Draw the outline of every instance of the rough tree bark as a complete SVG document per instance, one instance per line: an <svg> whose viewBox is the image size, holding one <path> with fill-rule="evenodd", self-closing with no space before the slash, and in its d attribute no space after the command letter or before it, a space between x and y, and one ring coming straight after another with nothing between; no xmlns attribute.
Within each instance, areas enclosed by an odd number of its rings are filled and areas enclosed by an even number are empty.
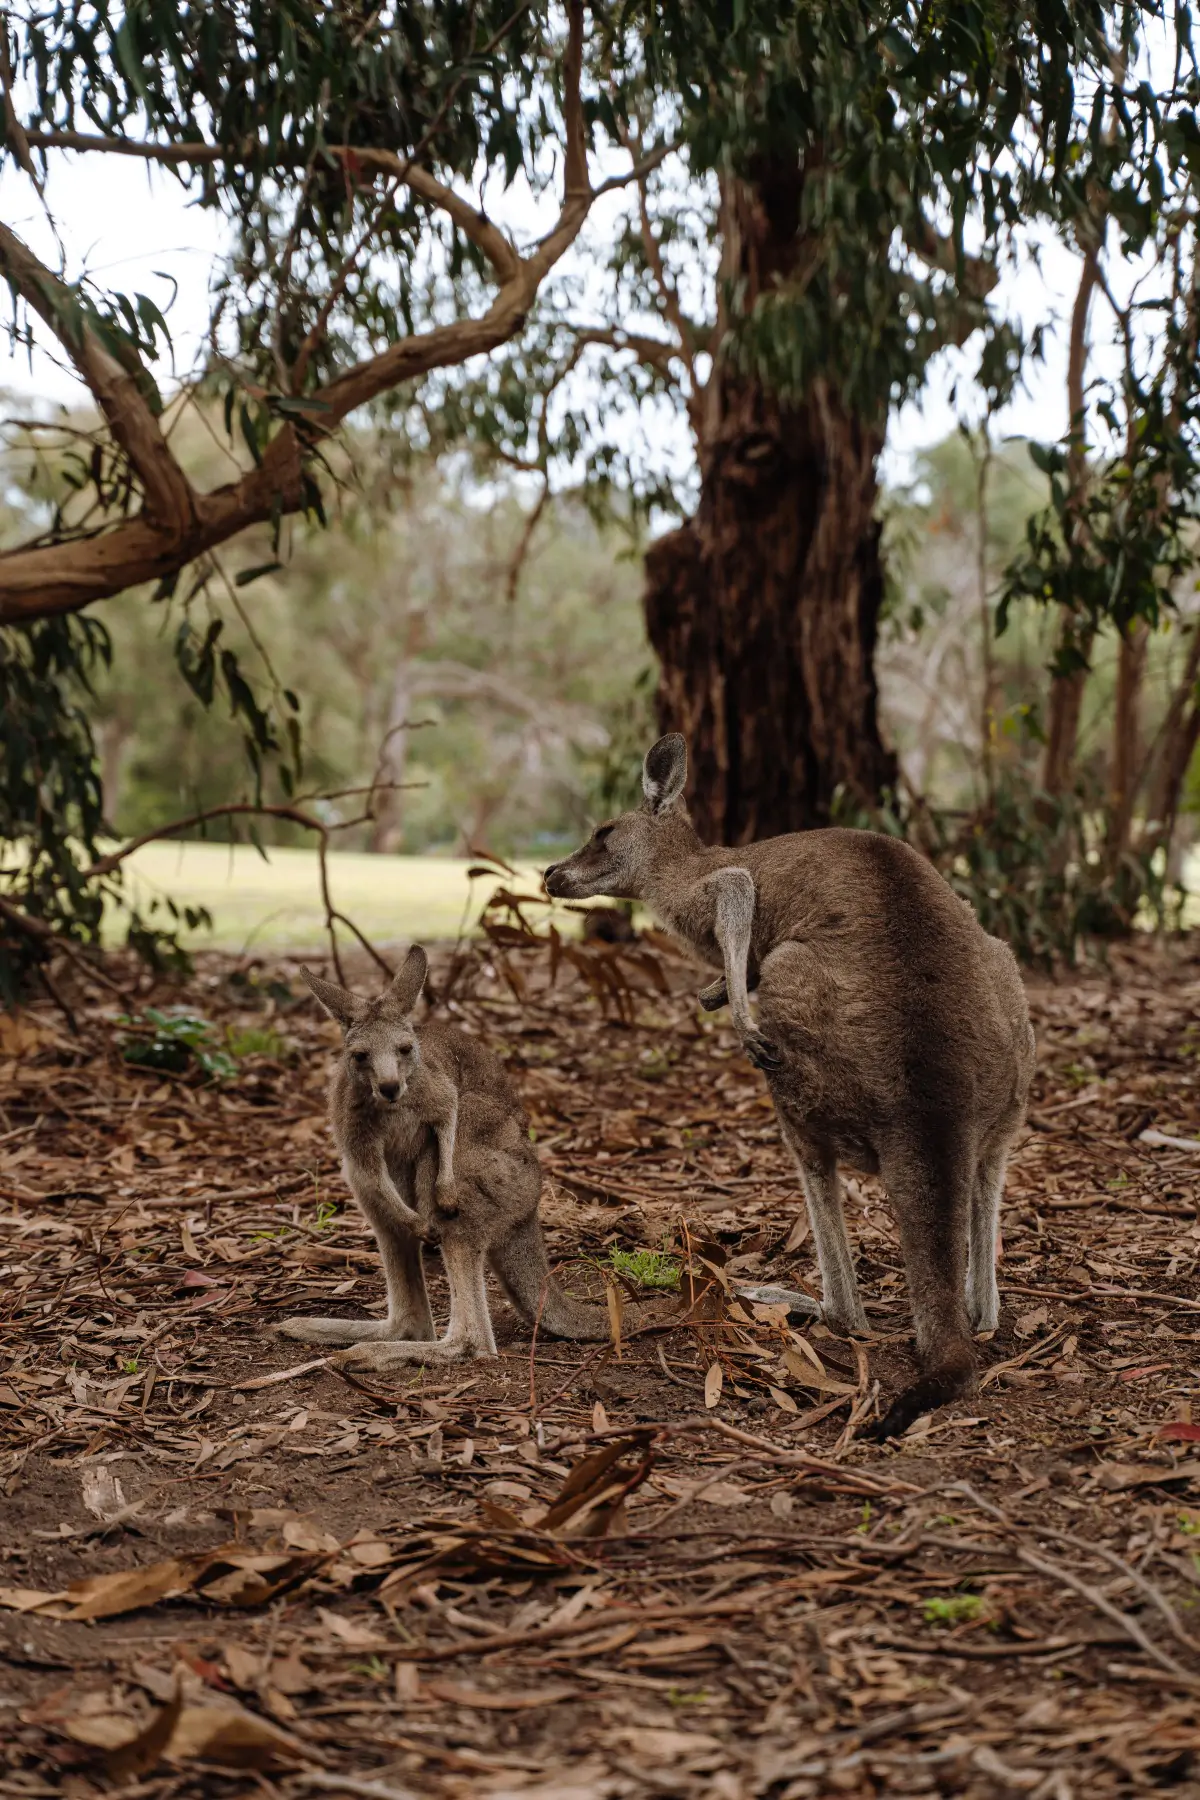
<svg viewBox="0 0 1200 1800"><path fill-rule="evenodd" d="M880 740L873 659L883 585L875 511L878 440L821 394L801 408L780 409L754 384L727 384L720 433L706 448L700 506L694 519L653 546L646 559L645 619L661 668L658 702L661 727L685 732L692 755L692 807L702 837L735 844L826 823L839 788L853 801L870 802L896 777L896 761Z"/></svg>
<svg viewBox="0 0 1200 1800"><path fill-rule="evenodd" d="M645 609L648 633L661 665L658 705L661 728L682 730L691 750L691 806L703 837L732 844L827 823L839 788L853 801L870 803L897 777L897 762L880 737L873 658L883 592L876 468L883 433L850 415L825 383L817 381L799 402L778 401L754 379L722 362L707 384L697 429L702 494L695 518L653 545L646 559ZM762 170L754 184L730 183L722 207L723 275L737 283L746 305L794 272L804 244L798 229L801 175Z"/></svg>
<svg viewBox="0 0 1200 1800"><path fill-rule="evenodd" d="M1085 663L1053 676L1050 691L1042 779L1047 794L1060 798L1071 785L1092 640L1090 628L1078 628L1069 614L1060 622L1059 649L1075 645ZM1086 246L1071 320L1067 384L1070 424L1066 471L1070 504L1076 515L1082 508L1088 476L1086 436L1085 383L1088 350L1087 325L1091 300L1099 279L1099 243L1094 241ZM1073 530L1082 530L1077 519Z"/></svg>

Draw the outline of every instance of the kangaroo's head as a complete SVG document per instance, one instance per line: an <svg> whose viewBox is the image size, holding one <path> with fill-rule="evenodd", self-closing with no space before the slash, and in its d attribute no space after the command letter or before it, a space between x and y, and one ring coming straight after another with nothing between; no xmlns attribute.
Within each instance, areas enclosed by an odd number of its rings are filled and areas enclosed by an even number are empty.
<svg viewBox="0 0 1200 1800"><path fill-rule="evenodd" d="M571 856L544 871L545 890L555 898L582 899L597 895L632 899L645 898L663 864L694 847L696 841L682 799L687 773L686 741L679 733L671 733L656 741L644 758L642 776L643 806L598 825L589 840Z"/></svg>
<svg viewBox="0 0 1200 1800"><path fill-rule="evenodd" d="M420 1060L419 1045L411 1017L427 975L427 955L421 946L413 945L391 985L379 996L372 1000L315 976L302 966L301 975L327 1014L337 1022L343 1033L342 1060L352 1084L359 1093L386 1108L399 1103Z"/></svg>

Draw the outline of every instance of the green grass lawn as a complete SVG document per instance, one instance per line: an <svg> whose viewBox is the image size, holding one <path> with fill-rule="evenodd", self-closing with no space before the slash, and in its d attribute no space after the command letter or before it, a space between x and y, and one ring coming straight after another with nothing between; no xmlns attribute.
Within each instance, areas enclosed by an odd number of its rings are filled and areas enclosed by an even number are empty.
<svg viewBox="0 0 1200 1800"><path fill-rule="evenodd" d="M189 947L229 950L316 950L326 943L316 852L298 848L270 849L268 862L250 845L156 842L143 847L127 860L126 879L130 893L143 908L155 897L171 897L178 905L204 906L213 915L213 930L182 933ZM456 937L466 916L472 924L495 884L483 879L467 881L468 861L447 858L330 854L328 864L332 903L378 944ZM525 867L517 891L540 892L540 873ZM114 936L121 930L119 916L112 917Z"/></svg>
<svg viewBox="0 0 1200 1800"><path fill-rule="evenodd" d="M128 887L143 907L154 896L170 896L179 904L207 907L214 919L214 930L183 934L190 947L242 951L318 950L326 943L316 852L306 849L272 849L266 862L252 846L158 842L144 846L126 863ZM378 944L455 938L464 922L473 925L494 884L486 880L467 881L468 861L448 858L331 854L328 865L333 903ZM1200 853L1193 851L1185 874L1189 890L1188 923L1200 926ZM519 891L540 892L540 872L531 866L520 868ZM121 927L114 917L114 936Z"/></svg>

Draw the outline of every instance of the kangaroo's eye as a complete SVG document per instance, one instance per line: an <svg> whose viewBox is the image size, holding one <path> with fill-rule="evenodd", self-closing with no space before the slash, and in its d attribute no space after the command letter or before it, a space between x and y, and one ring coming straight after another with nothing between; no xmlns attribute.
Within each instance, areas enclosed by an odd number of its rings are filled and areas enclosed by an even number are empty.
<svg viewBox="0 0 1200 1800"><path fill-rule="evenodd" d="M412 1044L406 1043L402 1043L396 1046L398 1055L407 1056L411 1054L413 1048Z"/></svg>
<svg viewBox="0 0 1200 1800"><path fill-rule="evenodd" d="M611 825L606 825L597 829L593 835L593 841L598 845L604 845L610 836L613 828Z"/></svg>
<svg viewBox="0 0 1200 1800"><path fill-rule="evenodd" d="M369 1060L369 1053L362 1050L351 1051L352 1060L357 1064L361 1066L366 1064Z"/></svg>

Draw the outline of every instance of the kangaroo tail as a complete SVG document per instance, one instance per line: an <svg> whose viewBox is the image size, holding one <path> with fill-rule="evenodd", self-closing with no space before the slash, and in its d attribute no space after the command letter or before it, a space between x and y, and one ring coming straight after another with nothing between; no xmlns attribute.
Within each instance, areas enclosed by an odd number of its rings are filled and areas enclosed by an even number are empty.
<svg viewBox="0 0 1200 1800"><path fill-rule="evenodd" d="M610 1338L610 1325L607 1310L575 1300L564 1291L551 1272L539 1218L535 1214L489 1251L491 1264L515 1309L528 1324L536 1324L540 1332L567 1339L600 1342Z"/></svg>
<svg viewBox="0 0 1200 1800"><path fill-rule="evenodd" d="M918 1380L900 1393L893 1401L883 1419L863 1435L875 1441L882 1441L903 1434L917 1417L974 1391L976 1380L975 1362L971 1344L967 1341L944 1347L934 1366L925 1370Z"/></svg>

